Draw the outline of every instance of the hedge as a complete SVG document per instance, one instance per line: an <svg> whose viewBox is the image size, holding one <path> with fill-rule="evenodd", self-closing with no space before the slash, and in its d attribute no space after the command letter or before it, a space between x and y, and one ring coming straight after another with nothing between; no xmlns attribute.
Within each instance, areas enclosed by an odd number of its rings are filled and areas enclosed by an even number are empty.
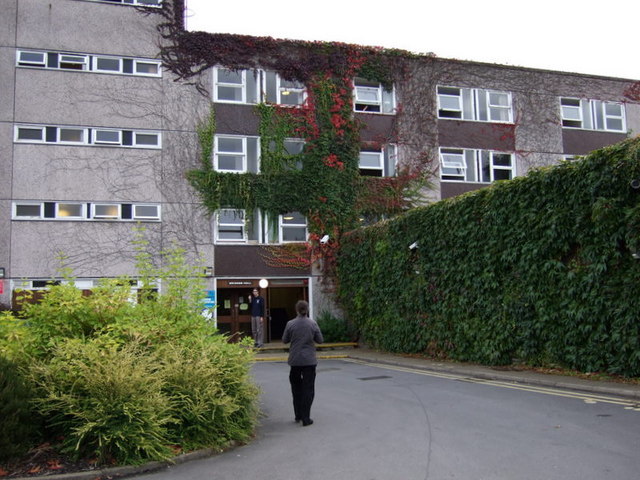
<svg viewBox="0 0 640 480"><path fill-rule="evenodd" d="M630 376L640 376L640 261L633 257L640 248L640 190L634 181L640 178L640 137L594 152L582 159L532 171L528 175L413 210L400 217L346 234L338 261L339 296L349 318L357 325L364 340L372 346L394 352L421 353L492 365L506 365L515 361L538 365L554 364L582 371L599 371ZM409 248L416 241L418 248Z"/></svg>

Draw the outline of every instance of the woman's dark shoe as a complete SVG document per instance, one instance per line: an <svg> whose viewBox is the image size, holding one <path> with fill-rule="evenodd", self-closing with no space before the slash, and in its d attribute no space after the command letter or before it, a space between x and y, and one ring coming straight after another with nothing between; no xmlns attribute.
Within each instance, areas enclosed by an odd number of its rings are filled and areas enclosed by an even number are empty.
<svg viewBox="0 0 640 480"><path fill-rule="evenodd" d="M313 424L313 420L309 418L310 419L303 420L302 423L303 426L308 426Z"/></svg>

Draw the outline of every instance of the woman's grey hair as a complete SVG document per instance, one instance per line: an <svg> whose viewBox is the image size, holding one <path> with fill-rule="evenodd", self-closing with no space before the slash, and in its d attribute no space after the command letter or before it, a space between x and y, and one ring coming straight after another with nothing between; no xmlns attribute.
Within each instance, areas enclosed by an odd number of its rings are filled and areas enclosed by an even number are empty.
<svg viewBox="0 0 640 480"><path fill-rule="evenodd" d="M295 309L296 309L296 313L301 316L307 316L309 312L309 307L308 302L307 302L303 300L299 300L296 304Z"/></svg>

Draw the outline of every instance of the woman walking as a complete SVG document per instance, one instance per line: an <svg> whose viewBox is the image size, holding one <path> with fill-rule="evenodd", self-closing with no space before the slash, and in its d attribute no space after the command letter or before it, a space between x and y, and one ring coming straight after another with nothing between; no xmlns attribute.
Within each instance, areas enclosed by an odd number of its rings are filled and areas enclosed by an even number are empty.
<svg viewBox="0 0 640 480"><path fill-rule="evenodd" d="M310 410L315 396L315 381L317 361L315 343L323 343L323 336L317 323L308 317L309 307L306 301L300 300L296 304L297 317L286 324L282 339L285 344L290 343L288 362L290 369L289 379L291 385L295 418L296 422L301 422L304 427L314 423L310 416Z"/></svg>

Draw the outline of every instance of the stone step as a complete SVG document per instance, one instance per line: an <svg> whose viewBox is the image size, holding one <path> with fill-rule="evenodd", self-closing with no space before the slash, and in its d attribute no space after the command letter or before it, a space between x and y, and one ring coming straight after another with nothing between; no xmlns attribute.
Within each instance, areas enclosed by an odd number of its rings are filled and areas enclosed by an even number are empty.
<svg viewBox="0 0 640 480"><path fill-rule="evenodd" d="M333 343L325 343L316 345L316 351L322 351L331 349L352 348L358 348L358 342L335 342ZM259 348L253 349L258 353L263 353L277 351L289 351L289 346L282 343L272 343Z"/></svg>

